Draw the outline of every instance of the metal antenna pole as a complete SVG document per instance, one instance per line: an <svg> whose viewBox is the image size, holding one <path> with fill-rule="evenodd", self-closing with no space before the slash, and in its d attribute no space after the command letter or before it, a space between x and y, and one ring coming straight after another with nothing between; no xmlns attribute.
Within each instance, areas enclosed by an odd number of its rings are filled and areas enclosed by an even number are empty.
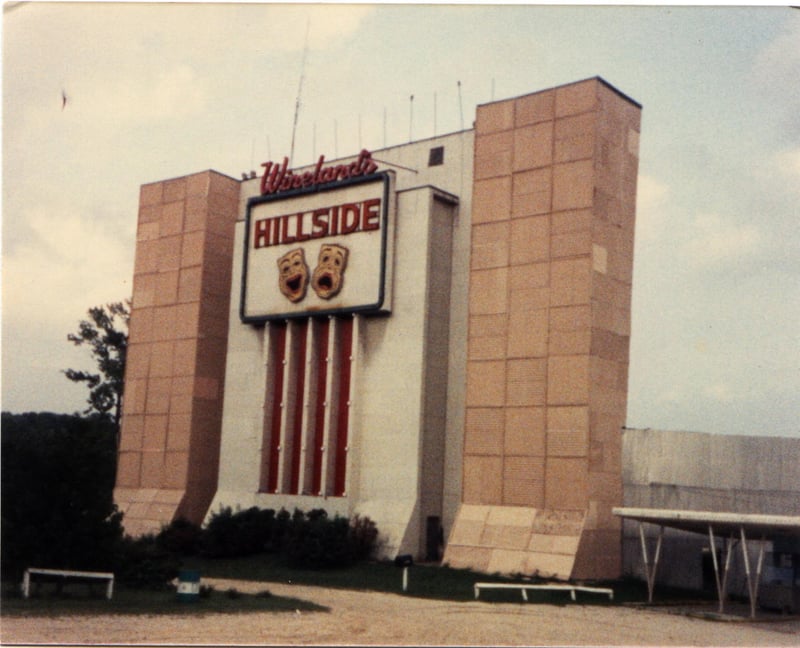
<svg viewBox="0 0 800 648"><path fill-rule="evenodd" d="M413 93L410 97L410 106L409 129L409 142L413 142L413 105L414 97Z"/></svg>
<svg viewBox="0 0 800 648"><path fill-rule="evenodd" d="M296 130L297 126L301 102L301 96L305 72L306 61L308 50L308 39L310 27L310 19L309 17L307 24L303 54L301 66L301 71L296 100L290 152L290 159L293 163L294 161L293 153L294 154Z"/></svg>
<svg viewBox="0 0 800 648"><path fill-rule="evenodd" d="M434 92L434 105L433 128L433 132L434 138L437 134L437 94L438 93Z"/></svg>
<svg viewBox="0 0 800 648"><path fill-rule="evenodd" d="M457 83L458 89L459 110L460 116L460 120L461 130L465 129L464 128L463 106L462 103L461 84L460 79Z"/></svg>

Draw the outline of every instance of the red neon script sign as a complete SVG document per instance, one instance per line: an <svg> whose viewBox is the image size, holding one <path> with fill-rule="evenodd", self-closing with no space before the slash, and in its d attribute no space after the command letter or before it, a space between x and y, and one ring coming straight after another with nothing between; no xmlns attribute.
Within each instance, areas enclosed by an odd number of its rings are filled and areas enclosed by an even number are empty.
<svg viewBox="0 0 800 648"><path fill-rule="evenodd" d="M286 156L280 165L271 161L260 164L264 169L261 179L261 194L266 195L294 189L308 188L323 184L371 174L377 170L378 166L368 150L362 150L355 162L332 166L324 166L325 156L320 156L314 170L301 173L296 173L288 168L289 161Z"/></svg>

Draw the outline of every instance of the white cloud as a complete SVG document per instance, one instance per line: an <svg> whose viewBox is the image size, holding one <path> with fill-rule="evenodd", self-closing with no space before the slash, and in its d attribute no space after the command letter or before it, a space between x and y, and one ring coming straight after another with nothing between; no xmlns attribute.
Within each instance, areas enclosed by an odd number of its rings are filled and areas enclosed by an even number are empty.
<svg viewBox="0 0 800 648"><path fill-rule="evenodd" d="M659 237L661 233L665 219L664 209L667 204L667 199L669 195L669 188L667 184L652 176L640 173L637 184L637 199L636 238L649 242Z"/></svg>
<svg viewBox="0 0 800 648"><path fill-rule="evenodd" d="M763 237L759 229L751 224L745 224L739 225L728 222L717 214L711 213L699 213L692 222L688 232L689 238L684 247L684 251L690 263L696 267L704 267L715 266L733 261L738 261L745 257L753 254L759 250Z"/></svg>
<svg viewBox="0 0 800 648"><path fill-rule="evenodd" d="M204 82L193 69L186 65L179 65L169 69L158 70L151 76L128 79L120 79L109 88L93 87L91 94L79 99L76 109L84 109L83 116L85 120L93 122L110 122L116 127L155 120L165 120L185 118L203 112L208 96L208 92Z"/></svg>
<svg viewBox="0 0 800 648"><path fill-rule="evenodd" d="M656 403L665 404L677 404L683 402L685 398L684 390L683 390L677 385L672 385L672 386L659 394L654 399Z"/></svg>
<svg viewBox="0 0 800 648"><path fill-rule="evenodd" d="M114 230L116 221L85 217L63 204L41 202L14 215L29 224L29 235L19 240L13 251L3 253L3 332L2 363L4 380L3 391L3 408L13 411L73 411L84 408L86 388L70 383L60 372L67 367L92 369L92 362L86 349L76 348L67 341L67 334L75 331L90 307L127 298L132 293L133 232Z"/></svg>
<svg viewBox="0 0 800 648"><path fill-rule="evenodd" d="M3 258L3 297L4 317L28 323L47 320L52 322L54 327L73 327L73 321L82 316L89 307L108 301L117 301L127 297L131 294L132 252L127 238L110 229L98 219L83 218L77 213L37 206L23 215L35 234L17 246L12 254L5 254Z"/></svg>
<svg viewBox="0 0 800 648"><path fill-rule="evenodd" d="M800 21L796 20L787 20L784 24L782 31L770 42L761 49L753 64L750 74L754 82L761 87L766 88L777 83L782 85L787 81L794 84L795 95L800 101L800 90L797 85L795 76L800 68Z"/></svg>
<svg viewBox="0 0 800 648"><path fill-rule="evenodd" d="M297 12L304 30L307 23L309 35L309 47L323 48L338 44L345 44L348 38L358 30L364 19L375 9L368 5L317 5L297 5L286 7L287 13ZM299 49L303 45L305 34L292 34L288 31L279 30L273 38L275 46L290 49Z"/></svg>
<svg viewBox="0 0 800 648"><path fill-rule="evenodd" d="M796 193L800 193L800 148L782 151L775 154L773 160L774 168L777 174L788 181L787 185L790 191Z"/></svg>
<svg viewBox="0 0 800 648"><path fill-rule="evenodd" d="M268 52L299 52L303 50L307 32L309 49L320 49L344 45L359 29L364 19L374 11L374 6L367 4L338 4L300 3L271 4L253 3L164 3L155 6L132 3L132 7L124 10L133 30L122 29L132 41L141 40L142 28L147 30L149 44L175 51L183 50L191 53L191 61L206 60L236 51L238 55Z"/></svg>
<svg viewBox="0 0 800 648"><path fill-rule="evenodd" d="M704 396L708 399L724 403L729 403L734 401L735 399L732 389L728 384L722 383L714 383L716 384L711 384L704 387L703 392Z"/></svg>
<svg viewBox="0 0 800 648"><path fill-rule="evenodd" d="M367 5L176 3L97 3L83 6L55 3L32 3L10 16L3 29L7 44L5 73L9 82L5 96L5 110L19 108L21 118L35 130L47 125L40 112L51 119L59 113L61 89L65 88L74 108L81 108L87 118L101 124L127 125L135 118L139 121L189 116L203 110L210 96L241 74L252 74L250 65L257 61L264 76L252 79L253 88L274 83L285 54L303 51L307 29L310 50L344 47L374 7ZM300 56L291 72L294 76L299 70Z"/></svg>
<svg viewBox="0 0 800 648"><path fill-rule="evenodd" d="M752 90L768 105L768 110L763 113L763 118L767 121L777 119L777 126L788 138L795 139L800 135L800 66L800 22L795 15L791 15L784 22L782 29L775 38L761 49L748 74L743 77L752 86Z"/></svg>
<svg viewBox="0 0 800 648"><path fill-rule="evenodd" d="M124 76L99 82L95 78L71 85L66 89L67 103L63 110L59 109L61 98L55 95L29 109L22 117L21 132L35 134L52 129L62 129L66 132L77 132L90 141L99 135L139 124L184 119L204 113L209 95L205 81L190 66L181 64L128 77Z"/></svg>
<svg viewBox="0 0 800 648"><path fill-rule="evenodd" d="M225 3L193 4L165 4L156 11L160 21L153 25L151 9L144 9L139 20L152 28L155 40L168 45L172 49L192 45L200 50L192 50L192 60L217 56L221 51L230 52L233 48L238 52L294 52L303 50L307 29L309 49L321 49L347 43L349 38L358 30L364 19L374 11L374 7L367 4L339 4L293 3L267 5L259 3L233 5Z"/></svg>

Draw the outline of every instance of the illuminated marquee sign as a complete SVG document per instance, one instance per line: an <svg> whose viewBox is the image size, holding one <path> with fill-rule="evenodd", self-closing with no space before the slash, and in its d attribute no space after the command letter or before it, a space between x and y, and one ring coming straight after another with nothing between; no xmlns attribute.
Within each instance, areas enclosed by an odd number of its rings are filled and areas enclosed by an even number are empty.
<svg viewBox="0 0 800 648"><path fill-rule="evenodd" d="M306 188L285 193L269 193L249 199L246 216L246 228L240 317L245 323L348 312L385 313L390 311L389 277L392 216L393 172L365 174L355 174L321 188L311 181ZM292 174L297 179L307 174Z"/></svg>

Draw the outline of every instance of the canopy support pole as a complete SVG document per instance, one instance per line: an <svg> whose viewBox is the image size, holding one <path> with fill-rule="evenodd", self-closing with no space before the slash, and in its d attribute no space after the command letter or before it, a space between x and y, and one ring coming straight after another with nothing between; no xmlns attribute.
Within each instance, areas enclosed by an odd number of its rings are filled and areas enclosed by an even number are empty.
<svg viewBox="0 0 800 648"><path fill-rule="evenodd" d="M740 530L742 552L746 575L749 599L750 603L750 614L751 618L755 618L756 614L756 605L764 554L764 540L763 535L760 545L755 578L754 580L751 575L750 563L747 549L745 529L741 525Z"/></svg>
<svg viewBox="0 0 800 648"><path fill-rule="evenodd" d="M648 593L648 602L652 604L656 572L660 556L664 529L663 525L660 526L652 566L650 565L643 523L640 521L638 524L644 563Z"/></svg>
<svg viewBox="0 0 800 648"><path fill-rule="evenodd" d="M716 553L716 544L713 530L713 526L709 523L708 528L712 558L719 601L719 613L724 613L724 604L726 596L728 575L734 539L732 533L730 538L727 542L727 549L725 559L725 563L722 570L722 576L720 580L719 566Z"/></svg>

